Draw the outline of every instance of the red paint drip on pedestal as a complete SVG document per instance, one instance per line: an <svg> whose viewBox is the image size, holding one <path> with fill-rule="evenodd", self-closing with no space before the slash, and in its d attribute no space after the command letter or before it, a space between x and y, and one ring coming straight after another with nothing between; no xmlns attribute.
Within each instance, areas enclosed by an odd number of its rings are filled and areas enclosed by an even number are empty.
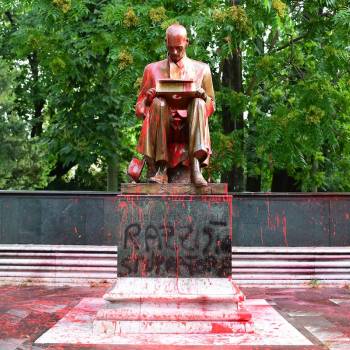
<svg viewBox="0 0 350 350"><path fill-rule="evenodd" d="M284 242L286 246L288 246L287 235L287 221L286 216L284 211L283 213L282 220L283 226L283 230Z"/></svg>

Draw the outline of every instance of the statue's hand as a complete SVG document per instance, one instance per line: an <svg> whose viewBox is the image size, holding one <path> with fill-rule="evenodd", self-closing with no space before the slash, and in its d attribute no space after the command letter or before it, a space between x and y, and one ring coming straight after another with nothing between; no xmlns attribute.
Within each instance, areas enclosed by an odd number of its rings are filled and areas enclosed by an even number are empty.
<svg viewBox="0 0 350 350"><path fill-rule="evenodd" d="M203 88L199 88L196 92L196 97L199 98L203 99L205 102L207 99L207 95L204 89Z"/></svg>
<svg viewBox="0 0 350 350"><path fill-rule="evenodd" d="M156 97L156 90L155 88L151 88L146 92L146 96L147 104L150 105L155 97Z"/></svg>

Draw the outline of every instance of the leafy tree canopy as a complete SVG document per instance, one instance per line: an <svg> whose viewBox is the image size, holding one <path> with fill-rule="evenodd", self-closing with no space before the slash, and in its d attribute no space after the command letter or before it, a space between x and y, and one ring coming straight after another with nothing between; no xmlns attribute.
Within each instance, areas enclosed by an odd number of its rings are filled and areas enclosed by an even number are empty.
<svg viewBox="0 0 350 350"><path fill-rule="evenodd" d="M127 165L133 153L141 125L134 116L134 105L144 67L147 63L165 58L164 31L170 24L178 22L186 26L190 35L189 57L210 63L212 69L217 97L217 111L210 121L214 154L206 175L215 181L228 180L231 190L299 190L348 191L350 187L350 145L349 141L350 91L349 59L350 53L350 8L347 0L288 1L276 0L246 0L242 1L196 0L189 1L161 0L146 1L138 0L24 0L0 3L0 84L2 91L0 98L1 140L14 140L1 150L1 157L16 166L17 173L5 161L0 164L0 187L5 188L52 188L105 189L108 177L110 190L118 186L113 179L124 180ZM292 186L285 185L287 179Z"/></svg>

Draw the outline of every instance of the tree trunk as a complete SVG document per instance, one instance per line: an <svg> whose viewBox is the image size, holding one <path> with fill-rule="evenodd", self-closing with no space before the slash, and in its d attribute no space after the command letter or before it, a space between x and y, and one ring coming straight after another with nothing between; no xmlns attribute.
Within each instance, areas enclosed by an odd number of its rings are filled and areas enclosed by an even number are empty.
<svg viewBox="0 0 350 350"><path fill-rule="evenodd" d="M28 58L31 70L33 80L31 90L32 100L34 108L33 123L31 133L31 137L40 136L43 130L42 126L43 124L42 111L45 104L45 100L41 97L39 83L40 85L39 78L39 65L37 55L35 52L28 56Z"/></svg>
<svg viewBox="0 0 350 350"><path fill-rule="evenodd" d="M32 100L34 109L32 130L31 131L31 137L40 136L43 130L42 126L43 124L42 115L42 111L45 104L45 99L42 98L40 93L39 70L39 65L38 58L36 52L34 52L28 55L28 59L33 82L32 81L31 92ZM5 15L11 24L12 28L16 30L18 29L17 24L15 21L14 16L9 11L5 11Z"/></svg>
<svg viewBox="0 0 350 350"><path fill-rule="evenodd" d="M319 165L318 160L314 158L312 162L312 173L314 179L318 171ZM318 192L318 188L316 184L314 184L312 190L314 192Z"/></svg>
<svg viewBox="0 0 350 350"><path fill-rule="evenodd" d="M261 177L260 175L258 176L249 176L247 177L246 186L246 191L253 192L260 192L261 190Z"/></svg>
<svg viewBox="0 0 350 350"><path fill-rule="evenodd" d="M242 71L241 52L238 47L228 58L223 61L222 70L223 68L222 85L225 87L230 88L237 92L243 92L242 77ZM242 130L244 126L243 115L242 113L235 113L235 111L230 110L229 106L223 104L222 108L223 120L223 130L225 134L231 133L233 131L238 130ZM228 184L229 191L244 191L244 172L242 167L234 166L229 171L222 174L222 181L227 182Z"/></svg>
<svg viewBox="0 0 350 350"><path fill-rule="evenodd" d="M118 191L118 169L119 171L118 163L118 159L116 154L113 158L108 161L107 172L107 191L114 192Z"/></svg>
<svg viewBox="0 0 350 350"><path fill-rule="evenodd" d="M271 190L273 192L300 192L301 190L299 185L294 178L288 175L287 171L285 169L281 170L275 170L273 173L272 183Z"/></svg>
<svg viewBox="0 0 350 350"><path fill-rule="evenodd" d="M261 175L254 175L254 169L257 165L261 169L261 160L257 157L256 146L257 131L256 122L254 118L248 113L249 127L246 131L245 147L245 151L247 162L247 172L246 187L246 191L253 192L261 192ZM264 54L264 49L265 45L262 36L255 39L256 55L260 56ZM250 95L255 86L256 82L256 75L252 77L247 89L246 94ZM263 81L258 84L263 87Z"/></svg>
<svg viewBox="0 0 350 350"><path fill-rule="evenodd" d="M67 174L70 169L76 165L76 162L72 163L72 162L67 165L64 165L64 163L58 160L56 163L54 168L50 170L49 176L54 178L48 185L46 188L48 190L65 190L68 185L67 184L62 178L63 176Z"/></svg>

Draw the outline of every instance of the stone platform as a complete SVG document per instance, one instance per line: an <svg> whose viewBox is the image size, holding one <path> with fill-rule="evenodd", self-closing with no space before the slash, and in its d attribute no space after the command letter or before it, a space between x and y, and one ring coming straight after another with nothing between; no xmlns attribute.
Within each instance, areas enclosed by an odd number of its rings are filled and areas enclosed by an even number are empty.
<svg viewBox="0 0 350 350"><path fill-rule="evenodd" d="M179 334L175 335L163 334L134 334L115 336L97 336L92 333L92 324L98 310L105 307L108 303L102 297L106 292L106 286L98 285L87 287L78 286L70 287L39 286L27 284L22 286L14 285L0 286L0 350L7 350L122 350L244 350L348 350L350 342L350 298L349 289L337 287L312 288L308 287L300 288L278 288L259 285L242 289L247 298L244 304L247 310L254 315L254 333L214 334Z"/></svg>
<svg viewBox="0 0 350 350"><path fill-rule="evenodd" d="M92 332L94 319L98 310L105 307L107 302L100 298L84 298L57 323L35 341L35 346L43 345L47 349L99 349L109 350L114 349L123 349L127 350L134 349L170 349L174 350L183 349L215 349L240 350L244 349L285 350L316 350L312 343L306 336L302 334L286 320L270 305L264 299L249 299L246 303L247 310L254 315L254 333L223 333L193 334L179 333L153 334L131 333L109 334ZM317 349L322 350L323 346Z"/></svg>
<svg viewBox="0 0 350 350"><path fill-rule="evenodd" d="M228 185L225 183L208 183L208 186L201 187L197 187L190 183L170 183L166 184L150 183L121 183L121 193L124 194L162 195L197 195L228 194Z"/></svg>
<svg viewBox="0 0 350 350"><path fill-rule="evenodd" d="M161 302L170 302L175 300L181 302L216 302L239 303L245 300L244 295L234 283L228 279L218 278L134 278L118 278L111 290L104 295L104 299L111 302L129 302L138 301Z"/></svg>
<svg viewBox="0 0 350 350"><path fill-rule="evenodd" d="M99 335L104 334L108 335L129 334L177 334L240 333L253 332L253 325L251 321L251 315L243 306L244 296L232 280L220 278L119 278L111 291L104 295L104 299L111 302L98 311L93 326L93 333Z"/></svg>

